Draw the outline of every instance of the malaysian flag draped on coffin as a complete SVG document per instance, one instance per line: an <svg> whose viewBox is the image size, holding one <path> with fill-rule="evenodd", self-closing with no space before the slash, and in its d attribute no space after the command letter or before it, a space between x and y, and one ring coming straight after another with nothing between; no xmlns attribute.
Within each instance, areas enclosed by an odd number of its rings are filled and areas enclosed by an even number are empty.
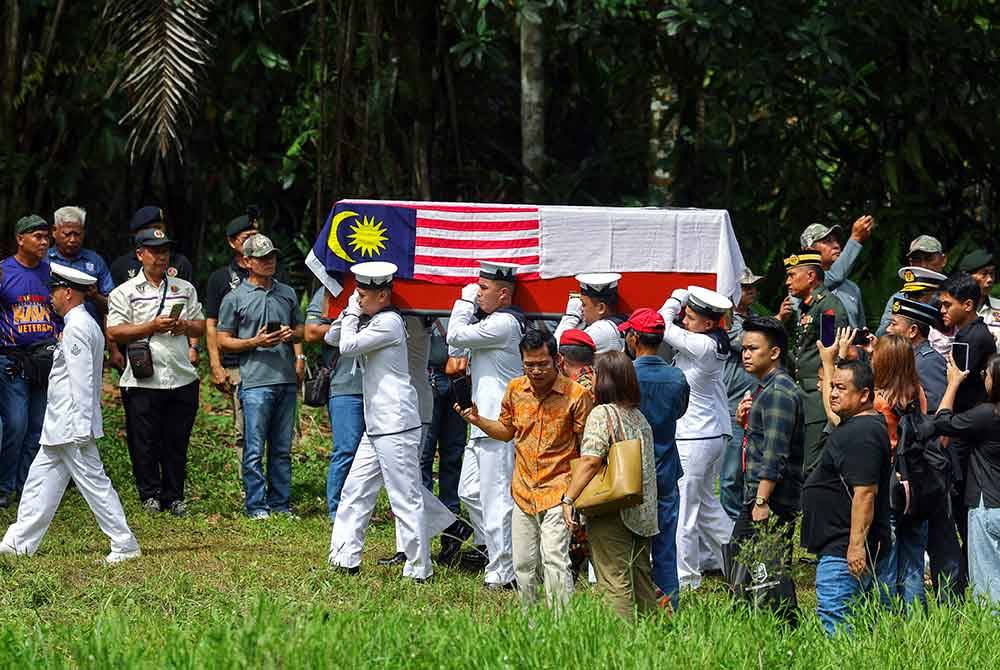
<svg viewBox="0 0 1000 670"><path fill-rule="evenodd" d="M726 210L510 205L397 201L345 200L337 202L305 262L335 297L342 291L341 279L353 264L373 260L391 261L399 267L398 278L461 286L477 279L479 260L500 260L520 264L519 280L546 279L571 276L581 272L704 273L716 275L716 290L725 295L738 297L740 276L745 265Z"/></svg>

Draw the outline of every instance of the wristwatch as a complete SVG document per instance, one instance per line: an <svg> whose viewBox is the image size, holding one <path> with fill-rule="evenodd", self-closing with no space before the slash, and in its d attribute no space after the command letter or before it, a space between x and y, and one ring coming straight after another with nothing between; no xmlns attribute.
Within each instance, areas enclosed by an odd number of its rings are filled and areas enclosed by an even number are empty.
<svg viewBox="0 0 1000 670"><path fill-rule="evenodd" d="M755 506L760 507L764 507L768 505L768 499L760 496L756 496L754 502Z"/></svg>
<svg viewBox="0 0 1000 670"><path fill-rule="evenodd" d="M567 505L573 506L575 502L574 499L571 498L565 495L561 497L561 503Z"/></svg>
<svg viewBox="0 0 1000 670"><path fill-rule="evenodd" d="M200 354L203 350L203 346L199 343L195 344L192 344L194 345L189 344L189 349L193 349Z"/></svg>
<svg viewBox="0 0 1000 670"><path fill-rule="evenodd" d="M302 354L298 354L297 356L296 354L296 359L299 360L305 361L306 359L306 355Z"/></svg>

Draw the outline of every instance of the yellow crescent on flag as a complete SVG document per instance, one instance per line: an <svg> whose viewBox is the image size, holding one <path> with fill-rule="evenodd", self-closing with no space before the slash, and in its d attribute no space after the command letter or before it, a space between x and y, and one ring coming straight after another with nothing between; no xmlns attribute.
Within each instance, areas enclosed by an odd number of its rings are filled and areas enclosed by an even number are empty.
<svg viewBox="0 0 1000 670"><path fill-rule="evenodd" d="M345 210L336 214L332 219L330 231L327 242L327 246L335 255L348 262L352 263L356 262L348 254L339 241L337 234L339 225L345 220L352 217L358 217L356 212Z"/></svg>

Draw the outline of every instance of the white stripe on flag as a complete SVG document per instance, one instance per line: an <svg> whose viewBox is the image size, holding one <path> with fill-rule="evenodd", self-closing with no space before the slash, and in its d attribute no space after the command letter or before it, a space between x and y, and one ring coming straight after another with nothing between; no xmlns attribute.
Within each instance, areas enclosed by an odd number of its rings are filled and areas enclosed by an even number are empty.
<svg viewBox="0 0 1000 670"><path fill-rule="evenodd" d="M539 256L539 251L537 246L510 248L506 249L486 248L477 249L471 248L455 248L433 247L419 245L415 246L415 254L424 256L454 258L473 258L490 259L509 258L527 256Z"/></svg>
<svg viewBox="0 0 1000 670"><path fill-rule="evenodd" d="M478 277L479 273L479 267L450 267L420 264L414 264L414 275L433 275L453 277ZM538 264L518 266L518 274L533 273L537 273L539 268Z"/></svg>
<svg viewBox="0 0 1000 670"><path fill-rule="evenodd" d="M512 240L529 239L533 240L533 246L538 247L539 229L508 231L487 231L449 230L434 228L430 226L418 225L415 232L418 237L430 237L470 241L483 240Z"/></svg>
<svg viewBox="0 0 1000 670"><path fill-rule="evenodd" d="M324 265L315 254L312 249L305 260L305 264L314 274L317 278L331 293L335 297L339 296L343 289L342 285L335 279L327 274Z"/></svg>

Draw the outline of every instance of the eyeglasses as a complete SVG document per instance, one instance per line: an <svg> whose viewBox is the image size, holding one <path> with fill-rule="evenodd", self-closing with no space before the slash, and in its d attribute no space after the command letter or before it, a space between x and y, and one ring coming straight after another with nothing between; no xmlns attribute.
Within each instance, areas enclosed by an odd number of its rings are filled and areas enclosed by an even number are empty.
<svg viewBox="0 0 1000 670"><path fill-rule="evenodd" d="M526 371L531 370L539 370L539 371L547 369L552 366L552 361L550 360L548 361L535 363L523 362L523 367Z"/></svg>

